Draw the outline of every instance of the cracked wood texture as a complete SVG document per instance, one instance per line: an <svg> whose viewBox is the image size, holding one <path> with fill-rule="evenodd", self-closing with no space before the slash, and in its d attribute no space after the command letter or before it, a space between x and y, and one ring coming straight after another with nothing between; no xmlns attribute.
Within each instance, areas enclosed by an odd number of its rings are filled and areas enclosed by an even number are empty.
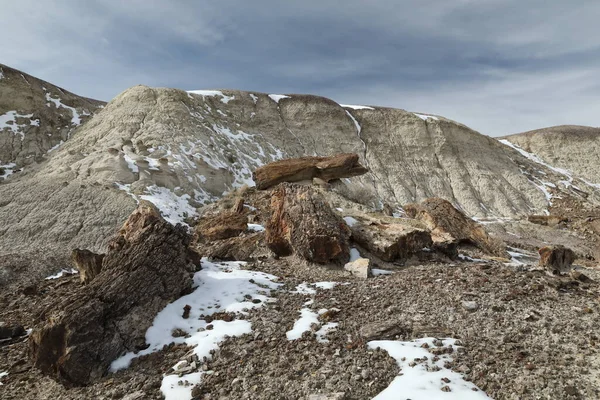
<svg viewBox="0 0 600 400"><path fill-rule="evenodd" d="M173 226L164 220L153 205L142 201L117 234L109 243L109 249L102 262L102 271L87 285L81 287L71 295L58 301L40 316L41 320L30 337L30 351L33 364L47 374L67 385L84 385L92 382L104 374L112 361L127 351L139 350L145 347L145 332L151 325L155 315L169 303L191 289L193 265L199 261L189 249L190 237L182 226Z"/></svg>
<svg viewBox="0 0 600 400"><path fill-rule="evenodd" d="M327 263L344 264L349 261L349 243L350 231L345 223L331 208L321 193L311 187L294 184L284 183L273 189L271 196L271 214L266 227L266 244L277 256L287 256L294 253L309 261L322 264Z"/></svg>

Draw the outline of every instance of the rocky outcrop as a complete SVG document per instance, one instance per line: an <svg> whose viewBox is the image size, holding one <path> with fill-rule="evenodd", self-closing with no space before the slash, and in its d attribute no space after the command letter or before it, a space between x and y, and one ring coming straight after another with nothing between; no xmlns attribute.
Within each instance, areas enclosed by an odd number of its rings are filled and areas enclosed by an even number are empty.
<svg viewBox="0 0 600 400"><path fill-rule="evenodd" d="M192 284L191 275L199 258L189 250L190 237L183 226L174 226L166 222L152 204L143 201L111 241L100 272L88 285L81 287L65 298L61 299L41 316L41 322L34 330L30 338L30 351L33 365L49 375L69 385L85 385L102 376L112 361L126 351L140 350L145 346L145 333L157 313L169 303L190 289Z"/></svg>
<svg viewBox="0 0 600 400"><path fill-rule="evenodd" d="M329 157L304 157L293 159L287 159L273 162L257 169L253 174L253 179L258 189L266 189L283 182L296 182L317 179L326 182L335 179L347 178L362 175L368 172L368 169L362 166L359 162L359 158L358 154L339 154Z"/></svg>
<svg viewBox="0 0 600 400"><path fill-rule="evenodd" d="M558 185L564 176L559 177L545 166L534 163L515 150L449 119L419 115L403 110L377 107L359 108L345 107L325 98L307 95L291 95L277 100L264 93L237 91L186 92L182 90L136 86L123 92L79 128L42 163L9 176L0 186L0 254L23 252L33 248L68 256L73 248L86 248L97 253L106 253L107 238L135 208L136 200L149 199L159 206L170 221L181 222L196 215L197 208L221 197L225 193L244 185L253 186L252 172L269 163L287 158L355 153L369 172L349 180L331 181L330 186L343 185L350 197L374 210L387 203L394 211L404 204L435 196L447 199L470 215L512 217L534 213L541 214L548 208L548 201L535 178Z"/></svg>
<svg viewBox="0 0 600 400"><path fill-rule="evenodd" d="M87 284L91 282L101 271L102 267L102 262L104 258L104 254L97 254L85 249L73 249L71 256L71 260L75 268L79 271L79 275L82 283Z"/></svg>
<svg viewBox="0 0 600 400"><path fill-rule="evenodd" d="M323 264L328 263L345 264L349 259L349 243L350 231L344 222L330 207L323 196L316 190L309 186L284 183L273 189L271 194L270 217L266 226L266 243L270 250L279 256L288 256L294 253L309 261Z"/></svg>
<svg viewBox="0 0 600 400"><path fill-rule="evenodd" d="M534 154L545 162L555 167L565 169L590 182L600 184L600 164L597 159L600 152L600 128L584 126L565 125L545 128L507 136L503 138L529 152Z"/></svg>
<svg viewBox="0 0 600 400"><path fill-rule="evenodd" d="M503 243L490 237L482 226L466 216L452 205L449 201L439 198L429 198L419 204L408 204L404 208L408 215L423 222L427 228L431 231L431 236L435 247L451 255L455 254L457 245L461 243L468 243L476 246L490 255L507 258L508 256Z"/></svg>
<svg viewBox="0 0 600 400"><path fill-rule="evenodd" d="M106 103L79 96L22 72L4 65L0 64L0 168L5 164L12 170L44 160L48 156L48 151L68 140L75 129L93 116ZM0 182L3 174L0 170Z"/></svg>
<svg viewBox="0 0 600 400"><path fill-rule="evenodd" d="M555 274L566 274L571 270L572 264L576 260L576 255L572 250L561 245L554 246L547 246L539 249L540 258L539 265L549 271Z"/></svg>
<svg viewBox="0 0 600 400"><path fill-rule="evenodd" d="M388 262L395 261L403 262L412 255L431 245L432 241L431 235L425 227L419 226L411 221L399 219L376 219L345 217L352 232L352 240L366 249L381 259Z"/></svg>

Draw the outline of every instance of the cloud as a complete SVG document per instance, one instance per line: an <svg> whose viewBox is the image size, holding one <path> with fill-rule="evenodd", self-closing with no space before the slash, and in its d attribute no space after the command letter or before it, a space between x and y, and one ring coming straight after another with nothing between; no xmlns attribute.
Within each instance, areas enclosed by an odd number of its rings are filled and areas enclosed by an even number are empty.
<svg viewBox="0 0 600 400"><path fill-rule="evenodd" d="M50 0L44 2L22 0L3 5L3 27L11 36L3 46L2 62L83 95L108 100L129 86L140 84L188 89L209 88L232 88L275 93L310 93L327 96L343 102L377 104L443 115L457 120L486 134L501 135L561 123L597 125L596 116L600 101L593 89L600 63L600 29L596 23L600 3L589 2L577 6L561 0L424 0L416 1L308 0L301 2L223 0L219 1L178 2L163 0L98 1Z"/></svg>

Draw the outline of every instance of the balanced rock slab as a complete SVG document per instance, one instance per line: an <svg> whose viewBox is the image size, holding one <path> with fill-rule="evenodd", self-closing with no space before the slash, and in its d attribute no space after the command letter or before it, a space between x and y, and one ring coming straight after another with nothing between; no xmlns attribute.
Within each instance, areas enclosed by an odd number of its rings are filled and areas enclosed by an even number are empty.
<svg viewBox="0 0 600 400"><path fill-rule="evenodd" d="M557 245L553 246L549 246L543 247L538 250L540 257L539 265L542 267L555 274L562 274L567 273L571 270L572 264L575 260L576 256L572 250L561 245Z"/></svg>
<svg viewBox="0 0 600 400"><path fill-rule="evenodd" d="M348 262L350 257L349 246L350 231L342 219L331 208L321 193L311 187L295 184L284 183L273 189L270 204L270 215L266 227L266 243L270 250L279 256L288 256L294 253L309 261L322 264L333 263L342 265Z"/></svg>
<svg viewBox="0 0 600 400"><path fill-rule="evenodd" d="M369 170L359 163L359 156L355 153L343 153L328 157L304 157L292 159L286 159L273 162L259 168L253 173L253 179L258 189L266 189L283 182L296 182L317 179L326 182L335 179L347 178L364 174Z"/></svg>
<svg viewBox="0 0 600 400"><path fill-rule="evenodd" d="M429 198L418 204L409 204L404 207L405 211L410 217L422 221L430 230L434 245L439 249L449 249L450 252L455 253L457 244L464 243L472 244L489 254L500 257L510 258L503 243L490 237L482 226L466 216L466 215L454 207L449 201L439 198Z"/></svg>
<svg viewBox="0 0 600 400"><path fill-rule="evenodd" d="M145 334L156 316L165 306L191 289L193 272L199 259L188 247L191 239L184 227L180 225L174 226L164 220L156 208L150 203L142 201L123 226L117 235L112 238L100 272L88 285L78 287L71 295L59 300L42 315L29 340L32 364L43 372L67 385L86 385L101 377L113 361L127 351L139 350L145 347Z"/></svg>

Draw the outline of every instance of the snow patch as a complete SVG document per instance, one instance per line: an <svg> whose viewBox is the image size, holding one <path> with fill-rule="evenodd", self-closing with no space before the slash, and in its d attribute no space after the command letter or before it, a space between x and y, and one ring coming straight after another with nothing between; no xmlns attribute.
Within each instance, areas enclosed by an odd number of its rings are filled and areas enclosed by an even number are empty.
<svg viewBox="0 0 600 400"><path fill-rule="evenodd" d="M249 95L252 99L255 105L257 103L258 99L258 97L257 96L253 94L249 94Z"/></svg>
<svg viewBox="0 0 600 400"><path fill-rule="evenodd" d="M188 217L198 215L196 209L189 204L190 195L186 194L178 196L167 188L154 185L147 187L148 194L138 196L142 199L149 201L157 207L165 219L172 224L175 225L179 223L185 226L189 226L183 221Z"/></svg>
<svg viewBox="0 0 600 400"><path fill-rule="evenodd" d="M370 349L380 348L388 352L391 357L395 359L402 371L383 392L379 393L373 400L395 400L400 399L423 400L439 400L450 399L471 400L490 399L486 394L471 383L464 380L462 375L449 369L444 368L444 362L453 360L447 355L440 355L438 361L433 361L433 355L421 346L426 342L430 347L434 347L435 338L422 338L407 342L386 340L368 342L367 344ZM443 346L455 346L456 339L443 339ZM408 364L416 359L425 360L412 367ZM446 393L440 389L446 385L452 390ZM443 382L445 377L447 381Z"/></svg>
<svg viewBox="0 0 600 400"><path fill-rule="evenodd" d="M137 353L128 353L113 361L110 368L111 373L128 367L132 359L155 352L172 343L183 343L194 347L193 351L201 361L205 357L210 360L212 350L218 349L218 345L229 336L238 336L251 332L251 323L245 320L235 320L228 322L217 320L208 323L201 317L211 315L217 312L245 313L245 309L260 307L273 299L267 296L280 285L273 282L277 277L265 273L240 269L246 262L211 262L203 257L201 270L194 275L195 291L166 306L155 318L152 326L146 331L146 342L150 347ZM194 385L200 383L203 371L180 376L174 375L165 375L160 389L167 400L191 399L191 391ZM188 337L172 337L173 329L180 329L189 333ZM189 318L184 319L182 315L183 309L187 304L191 307ZM247 297L260 300L258 304L248 301ZM205 329L211 324L213 329Z"/></svg>
<svg viewBox="0 0 600 400"><path fill-rule="evenodd" d="M438 120L440 119L434 116L426 115L425 114L413 113L415 115L425 121L429 120L428 119Z"/></svg>
<svg viewBox="0 0 600 400"><path fill-rule="evenodd" d="M45 280L51 280L58 279L66 275L72 275L80 273L75 269L71 268L70 270L65 269L61 269L61 271L53 275L51 275L45 278Z"/></svg>
<svg viewBox="0 0 600 400"><path fill-rule="evenodd" d="M14 173L14 169L17 165L14 163L9 163L7 164L0 164L0 168L3 172L4 173L0 174L0 179L5 179L7 178Z"/></svg>
<svg viewBox="0 0 600 400"><path fill-rule="evenodd" d="M277 103L279 103L280 100L287 98L291 98L291 97L286 95L272 94L267 95L274 101Z"/></svg>
<svg viewBox="0 0 600 400"><path fill-rule="evenodd" d="M350 216L345 216L347 217L343 217L344 220L349 227L351 227L358 223L358 220Z"/></svg>
<svg viewBox="0 0 600 400"><path fill-rule="evenodd" d="M374 108L368 106L358 105L354 105L340 104L341 107L348 108L356 110L364 110L362 109L370 110L374 110Z"/></svg>
<svg viewBox="0 0 600 400"><path fill-rule="evenodd" d="M54 104L57 109L62 107L63 108L70 110L72 114L71 124L73 125L77 125L77 126L81 124L81 120L80 115L76 109L67 105L63 104L60 98L56 99L52 98L50 93L46 92L46 100L49 102L54 103ZM48 106L50 106L50 103L47 103ZM88 114L83 113L86 115Z"/></svg>
<svg viewBox="0 0 600 400"><path fill-rule="evenodd" d="M350 261L348 262L352 262L360 258L361 258L361 256L357 248L351 248L350 251Z"/></svg>
<svg viewBox="0 0 600 400"><path fill-rule="evenodd" d="M186 92L189 93L199 95L204 97L209 96L217 96L221 97L220 101L225 104L234 99L235 99L235 96L228 96L217 90L192 90Z"/></svg>
<svg viewBox="0 0 600 400"><path fill-rule="evenodd" d="M4 372L0 372L0 379L1 379L6 376L8 376L8 372L6 371ZM0 381L0 386L3 385L2 381L1 383Z"/></svg>
<svg viewBox="0 0 600 400"><path fill-rule="evenodd" d="M263 225L250 223L248 225L248 230L255 232L260 232L265 231L265 229Z"/></svg>
<svg viewBox="0 0 600 400"><path fill-rule="evenodd" d="M371 271L373 275L374 276L387 275L391 275L392 273L392 271L381 269L372 269Z"/></svg>

